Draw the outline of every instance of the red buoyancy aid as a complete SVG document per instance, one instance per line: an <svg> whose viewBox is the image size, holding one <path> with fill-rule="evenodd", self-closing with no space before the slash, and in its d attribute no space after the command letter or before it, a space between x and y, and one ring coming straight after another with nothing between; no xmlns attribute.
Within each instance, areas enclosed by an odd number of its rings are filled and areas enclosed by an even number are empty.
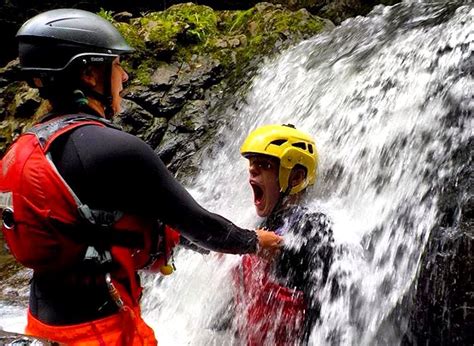
<svg viewBox="0 0 474 346"><path fill-rule="evenodd" d="M270 273L272 264L254 255L243 255L241 265L235 274L238 281L236 299L239 320L237 321L239 333L249 346L254 346L266 344L279 345L291 345L298 344L301 339L305 314L305 302L303 292L283 286L273 280Z"/></svg>
<svg viewBox="0 0 474 346"><path fill-rule="evenodd" d="M117 233L101 234L99 225L91 225L81 211L90 211L87 206L83 205L57 171L55 166L48 157L48 151L53 141L62 135L80 126L90 125L107 126L108 122L92 116L69 115L55 118L47 122L39 124L20 136L8 150L1 162L0 189L0 206L3 216L2 230L11 252L20 263L39 272L45 271L52 272L68 268L83 257L89 241L94 241L93 237L116 237L116 234L121 234L137 241L136 247L149 247L146 235L151 232L154 221L125 214L112 220L111 227Z"/></svg>
<svg viewBox="0 0 474 346"><path fill-rule="evenodd" d="M152 249L140 250L134 251L133 257L136 267L141 269L146 272L153 273L159 272L165 275L171 274L168 270L174 270L172 261L173 249L180 243L180 233L174 229L167 225L163 225L162 230L159 235L158 240L152 242ZM171 266L171 269L167 268Z"/></svg>
<svg viewBox="0 0 474 346"><path fill-rule="evenodd" d="M65 115L39 124L20 136L10 147L0 163L0 210L2 214L2 231L10 251L20 263L38 272L53 272L65 270L83 260L86 250L93 244L95 236L111 240L109 249L113 262L117 264L110 274L113 286L123 304L121 316L128 316L133 323L127 323L132 330L123 334L125 339L137 334L139 325L147 335L148 340L153 334L139 316L139 301L142 289L136 279L136 270L146 267L154 268L153 263L167 264L173 248L179 242L179 233L166 226L158 235L156 220L122 213L111 213L91 210L81 202L58 172L48 155L48 151L53 141L68 132L81 126L89 125L114 127L107 120L86 115ZM32 330L43 330L36 327L42 323L31 318L28 327ZM65 338L63 342L73 342L71 338Z"/></svg>
<svg viewBox="0 0 474 346"><path fill-rule="evenodd" d="M84 115L66 115L37 125L22 135L14 142L0 162L0 207L3 218L2 230L11 252L20 263L39 272L44 271L50 272L67 268L76 263L88 246L87 242L99 237L107 238L113 244L136 249L133 256L136 270L152 265L155 259L164 264L170 258L172 249L179 241L179 233L167 226L156 232L151 231L158 226L155 220L121 213L109 213L91 210L81 202L57 171L55 166L48 157L48 151L53 141L70 131L84 125L113 126L106 119ZM104 226L104 215L110 220ZM97 220L97 215L101 215L101 220Z"/></svg>

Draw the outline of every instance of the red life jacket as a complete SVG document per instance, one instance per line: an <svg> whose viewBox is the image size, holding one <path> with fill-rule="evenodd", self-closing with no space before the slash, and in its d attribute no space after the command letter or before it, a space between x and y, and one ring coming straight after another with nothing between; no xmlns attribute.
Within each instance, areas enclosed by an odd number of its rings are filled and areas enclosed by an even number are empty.
<svg viewBox="0 0 474 346"><path fill-rule="evenodd" d="M240 319L237 322L240 336L246 341L247 345L254 346L266 344L279 345L288 345L299 344L303 331L303 324L305 313L305 304L303 292L283 286L272 279L271 274L271 265L266 261L254 255L243 255L241 265L235 274L238 281L236 299L238 315Z"/></svg>
<svg viewBox="0 0 474 346"><path fill-rule="evenodd" d="M22 264L38 272L56 272L67 270L84 259L87 249L98 244L107 247L115 264L110 274L114 291L119 293L115 296L124 303L120 314L135 322L125 323L127 328L121 327L116 330L123 340L130 340L139 334L147 334L146 338L154 338L153 333L144 323L139 314L139 301L142 289L137 281L136 270L146 267L157 269L157 263L167 264L173 248L179 242L179 233L166 226L158 233L156 220L123 213L92 210L82 203L59 174L49 156L48 151L52 143L63 134L84 125L113 126L107 120L86 115L65 115L39 124L20 136L10 147L0 163L0 208L3 220L2 231L8 246L14 257ZM42 323L30 318L28 327L30 331L45 332L47 328L35 328ZM71 337L62 341L72 342ZM36 334L40 336L51 337L51 335Z"/></svg>
<svg viewBox="0 0 474 346"><path fill-rule="evenodd" d="M149 263L154 249L160 250L165 261L169 258L172 247L177 244L177 233L166 227L166 236L163 240L163 231L158 239L152 231L156 224L155 220L117 212L108 212L91 210L81 202L60 175L48 155L48 151L52 143L63 134L84 125L113 126L106 119L84 115L66 115L37 125L19 137L10 147L1 162L0 189L0 207L3 217L2 231L13 256L22 264L39 272L45 271L49 272L64 270L82 259L88 246L97 242L108 243L118 246L125 246L135 252L140 252L140 256L134 256L134 269L140 269ZM173 238L171 242L166 238ZM160 241L163 245L157 246Z"/></svg>

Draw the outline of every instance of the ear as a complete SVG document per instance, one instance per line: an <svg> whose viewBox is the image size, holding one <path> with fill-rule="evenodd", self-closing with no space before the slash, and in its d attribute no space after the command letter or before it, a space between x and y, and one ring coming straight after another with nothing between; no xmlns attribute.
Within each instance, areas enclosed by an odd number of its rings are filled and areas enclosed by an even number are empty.
<svg viewBox="0 0 474 346"><path fill-rule="evenodd" d="M97 69L96 69L91 66L87 66L81 71L80 76L81 81L86 85L91 88L95 88L97 86L99 79L99 77Z"/></svg>
<svg viewBox="0 0 474 346"><path fill-rule="evenodd" d="M289 185L292 187L294 187L303 182L306 177L306 171L303 167L299 166L295 166L292 170L290 174L289 181Z"/></svg>

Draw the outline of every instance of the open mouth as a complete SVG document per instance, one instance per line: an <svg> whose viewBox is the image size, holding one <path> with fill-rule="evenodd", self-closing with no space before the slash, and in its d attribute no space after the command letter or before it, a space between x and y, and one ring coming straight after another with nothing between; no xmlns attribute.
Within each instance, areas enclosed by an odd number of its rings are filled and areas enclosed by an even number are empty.
<svg viewBox="0 0 474 346"><path fill-rule="evenodd" d="M253 190L254 196L254 204L258 206L259 204L260 206L263 201L264 193L263 189L259 185L254 182L250 182L250 184Z"/></svg>

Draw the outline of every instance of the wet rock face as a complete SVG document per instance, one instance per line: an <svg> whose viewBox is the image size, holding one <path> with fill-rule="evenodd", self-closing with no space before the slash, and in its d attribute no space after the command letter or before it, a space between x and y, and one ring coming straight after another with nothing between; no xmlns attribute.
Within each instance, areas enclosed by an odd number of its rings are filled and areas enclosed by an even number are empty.
<svg viewBox="0 0 474 346"><path fill-rule="evenodd" d="M473 238L474 223L472 221L472 210L469 219L461 221L459 229L455 230L444 228L436 229L430 240L430 244L424 262L425 267L420 276L416 297L416 304L411 328L418 343L423 345L427 344L440 345L472 345L473 339L472 331L474 327L474 304L473 273L474 260L472 250L474 245Z"/></svg>
<svg viewBox="0 0 474 346"><path fill-rule="evenodd" d="M439 225L432 230L427 248L423 256L414 299L414 305L411 326L414 341L421 345L472 345L474 341L474 276L474 179L472 163L474 141L472 139L460 147L452 160L462 168L456 176L448 178L442 186L443 192L438 203L442 215Z"/></svg>

